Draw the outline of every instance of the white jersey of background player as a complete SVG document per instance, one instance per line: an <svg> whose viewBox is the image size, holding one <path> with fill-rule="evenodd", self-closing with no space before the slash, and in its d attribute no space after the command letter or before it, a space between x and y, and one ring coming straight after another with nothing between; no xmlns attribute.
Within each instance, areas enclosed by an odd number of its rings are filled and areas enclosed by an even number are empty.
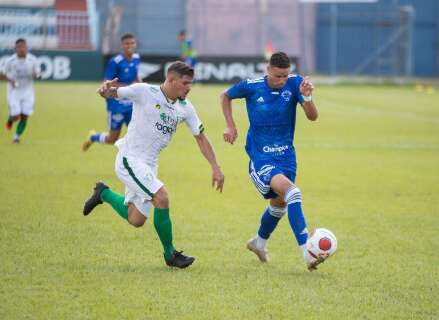
<svg viewBox="0 0 439 320"><path fill-rule="evenodd" d="M9 131L12 127L14 122L20 120L17 126L13 142L18 144L20 137L23 133L27 123L27 119L33 112L35 99L33 83L34 79L39 77L40 73L40 66L35 56L27 52L27 47L25 39L17 39L15 46L15 54L8 58L1 73L1 78L8 81L7 88L7 101L9 109L9 117L5 126Z"/></svg>
<svg viewBox="0 0 439 320"><path fill-rule="evenodd" d="M169 66L165 82L160 86L154 86L143 83L139 83L124 87L117 87L117 79L106 81L99 91L102 96L106 98L110 97L133 100L133 112L126 136L115 144L120 148L116 160L116 174L125 186L125 196L117 194L102 182L98 182L91 197L85 202L83 213L87 215L98 205L104 202L110 204L117 213L132 225L138 227L142 226L148 216L150 205L154 205L154 226L163 245L165 262L168 266L181 268L185 268L192 264L195 258L187 256L176 250L173 245L172 226L169 211L169 203L167 191L163 183L157 178L157 162L160 151L168 145L179 123L185 122L195 139L201 152L208 161L212 169L212 186L216 186L217 190L222 191L224 180L224 176L216 160L214 151L207 137L203 132L204 128L192 105L186 98L191 88L194 75L194 69L182 62L174 62Z"/></svg>

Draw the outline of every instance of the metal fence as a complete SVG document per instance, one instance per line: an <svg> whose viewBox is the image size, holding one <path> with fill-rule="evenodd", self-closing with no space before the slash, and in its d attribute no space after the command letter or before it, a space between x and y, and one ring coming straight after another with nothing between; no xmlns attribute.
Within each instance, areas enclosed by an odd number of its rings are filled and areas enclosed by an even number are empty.
<svg viewBox="0 0 439 320"><path fill-rule="evenodd" d="M0 8L0 49L9 49L13 48L17 38L26 38L29 46L34 49L88 50L93 50L97 48L97 41L93 39L93 31L97 26L97 21L86 12L76 11L56 11L52 9L25 9L21 8L9 9Z"/></svg>

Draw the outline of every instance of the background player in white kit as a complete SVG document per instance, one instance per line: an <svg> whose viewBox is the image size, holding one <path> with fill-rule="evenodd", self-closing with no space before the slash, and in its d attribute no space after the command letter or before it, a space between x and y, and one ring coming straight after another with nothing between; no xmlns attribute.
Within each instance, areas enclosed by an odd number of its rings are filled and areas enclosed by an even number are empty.
<svg viewBox="0 0 439 320"><path fill-rule="evenodd" d="M25 38L16 39L15 48L15 53L6 62L3 69L0 73L0 79L7 80L7 101L9 109L9 117L6 124L8 130L12 129L13 123L19 120L13 140L14 143L19 143L26 126L28 118L33 112L35 97L34 95L33 80L39 77L40 73L40 67L36 57L28 52Z"/></svg>
<svg viewBox="0 0 439 320"><path fill-rule="evenodd" d="M165 82L159 86L150 85L145 83L137 83L129 86L116 88L118 79L110 81L105 81L99 92L103 97L127 98L133 101L133 112L126 136L115 143L119 149L116 161L115 168L117 176L125 185L125 197L110 190L103 182L98 182L91 197L85 203L83 212L86 216L98 205L104 202L110 204L117 213L135 227L141 227L147 219L151 203L154 207L154 225L164 248L164 256L166 264L173 267L184 268L192 264L195 259L175 250L172 241L172 227L169 212L169 201L165 186L157 177L157 162L160 151L168 145L179 123L185 122L194 136L202 153L211 165L212 171L212 184L217 190L222 191L224 180L224 176L217 162L213 148L205 134L203 125L199 119L193 106L186 98L191 88L194 75L193 68L182 62L174 62L168 69Z"/></svg>

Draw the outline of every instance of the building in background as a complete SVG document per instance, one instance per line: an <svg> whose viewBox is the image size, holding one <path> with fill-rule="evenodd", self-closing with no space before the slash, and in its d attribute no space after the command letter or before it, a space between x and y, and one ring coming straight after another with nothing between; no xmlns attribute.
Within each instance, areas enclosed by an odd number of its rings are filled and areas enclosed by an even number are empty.
<svg viewBox="0 0 439 320"><path fill-rule="evenodd" d="M367 75L391 77L409 77L413 76L432 77L439 76L439 0L429 0L243 0L239 1L225 0L60 0L0 0L0 51L12 50L15 38L25 37L31 49L58 51L91 52L108 55L119 51L120 36L125 32L133 32L138 37L138 50L144 57L142 68L146 75L155 72L162 73L167 60L179 58L180 48L175 36L181 30L186 30L195 43L200 63L197 67L200 75L209 79L211 73L220 81L229 81L238 77L258 75L267 50L267 44L288 53L300 67L301 72L335 75Z"/></svg>

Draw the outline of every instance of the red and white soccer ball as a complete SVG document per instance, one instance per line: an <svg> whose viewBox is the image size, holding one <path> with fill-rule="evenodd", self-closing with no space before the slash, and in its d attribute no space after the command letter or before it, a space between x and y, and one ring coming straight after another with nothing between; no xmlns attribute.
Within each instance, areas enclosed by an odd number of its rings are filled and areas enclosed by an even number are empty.
<svg viewBox="0 0 439 320"><path fill-rule="evenodd" d="M336 252L337 248L337 240L335 236L332 232L327 229L321 228L316 228L310 236L306 244L306 248L311 257L317 260L320 258L326 259L331 256Z"/></svg>

